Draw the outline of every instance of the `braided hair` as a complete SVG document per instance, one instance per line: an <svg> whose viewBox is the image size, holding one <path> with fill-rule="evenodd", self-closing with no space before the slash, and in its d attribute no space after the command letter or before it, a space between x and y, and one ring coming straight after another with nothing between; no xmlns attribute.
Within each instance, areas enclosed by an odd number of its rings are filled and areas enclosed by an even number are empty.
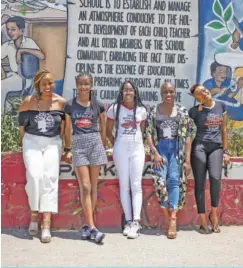
<svg viewBox="0 0 243 268"><path fill-rule="evenodd" d="M40 82L46 75L50 73L48 70L44 69L41 70L35 73L33 80L34 84L34 88L36 92L36 97L38 109L39 109L39 105L41 96L40 87Z"/></svg>
<svg viewBox="0 0 243 268"><path fill-rule="evenodd" d="M91 108L93 111L95 115L95 116L99 116L100 112L100 109L96 99L96 96L93 90L91 89L90 91L89 95L89 99ZM93 78L91 74L87 73L82 73L78 74L75 78L76 82L76 84L79 78L87 76L89 79L91 86L91 88L93 87Z"/></svg>
<svg viewBox="0 0 243 268"><path fill-rule="evenodd" d="M119 120L120 109L121 105L123 102L123 89L125 85L125 84L129 83L132 87L134 91L135 94L134 99L133 118L136 123L136 113L137 107L143 107L146 109L145 105L143 104L141 99L139 95L139 91L137 87L131 81L127 80L123 82L120 88L118 96L116 100L113 104L113 112L116 104L117 105L115 121L115 126L116 130L115 135L115 141L116 139L118 134ZM137 130L137 126L136 124L136 128Z"/></svg>

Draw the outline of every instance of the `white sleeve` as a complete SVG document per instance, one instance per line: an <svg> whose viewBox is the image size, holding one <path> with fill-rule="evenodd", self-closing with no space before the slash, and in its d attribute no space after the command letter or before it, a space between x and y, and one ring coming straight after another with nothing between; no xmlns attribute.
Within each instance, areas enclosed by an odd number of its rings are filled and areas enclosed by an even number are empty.
<svg viewBox="0 0 243 268"><path fill-rule="evenodd" d="M108 110L107 113L107 119L110 120L114 120L115 119L116 107L115 105L111 105Z"/></svg>
<svg viewBox="0 0 243 268"><path fill-rule="evenodd" d="M147 111L143 106L142 109L141 113L142 113L141 117L142 121L145 121L147 118Z"/></svg>
<svg viewBox="0 0 243 268"><path fill-rule="evenodd" d="M23 47L23 48L30 49L40 50L39 46L38 46L32 38L28 38L27 42L26 43Z"/></svg>
<svg viewBox="0 0 243 268"><path fill-rule="evenodd" d="M8 48L8 41L6 42L5 43L1 45L1 59L3 59L8 56L8 52L7 54L8 50L7 52Z"/></svg>

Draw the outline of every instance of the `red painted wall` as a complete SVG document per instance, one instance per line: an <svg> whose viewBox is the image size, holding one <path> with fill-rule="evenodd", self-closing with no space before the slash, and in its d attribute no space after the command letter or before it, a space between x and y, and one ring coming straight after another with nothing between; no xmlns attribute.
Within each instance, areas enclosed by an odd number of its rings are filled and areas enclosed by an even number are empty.
<svg viewBox="0 0 243 268"><path fill-rule="evenodd" d="M2 190L2 228L25 228L29 225L30 213L27 197L25 191L25 170L21 153L15 153L13 154L3 154L1 162L2 164L2 182L1 186ZM102 227L119 227L121 223L122 210L119 198L119 185L117 179L106 179L99 182L99 196L96 217L97 226ZM52 227L65 229L78 228L82 225L82 213L77 213L76 215L72 215L80 205L79 202L72 202L78 199L79 191L77 180L60 180L59 185L59 213L53 216ZM243 225L243 180L222 179L222 188L219 209L220 220L222 224L227 225L233 224L238 225ZM154 194L153 187L151 179L143 179L143 195L144 201L142 213L142 223L147 226L157 226L161 224L163 219L157 200ZM186 205L178 214L178 224L183 226L188 225L197 225L198 219L194 196L194 185L193 180L188 180L187 186ZM209 186L207 183L206 198L207 211L210 209L210 203Z"/></svg>

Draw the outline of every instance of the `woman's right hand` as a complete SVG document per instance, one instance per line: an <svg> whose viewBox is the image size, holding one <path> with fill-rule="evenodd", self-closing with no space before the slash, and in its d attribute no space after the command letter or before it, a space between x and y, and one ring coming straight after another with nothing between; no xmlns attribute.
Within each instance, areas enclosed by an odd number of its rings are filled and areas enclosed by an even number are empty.
<svg viewBox="0 0 243 268"><path fill-rule="evenodd" d="M161 169L164 163L164 160L162 156L156 151L153 156L154 158L154 165L156 169Z"/></svg>
<svg viewBox="0 0 243 268"><path fill-rule="evenodd" d="M72 164L72 152L69 152L65 153L65 162L71 164Z"/></svg>

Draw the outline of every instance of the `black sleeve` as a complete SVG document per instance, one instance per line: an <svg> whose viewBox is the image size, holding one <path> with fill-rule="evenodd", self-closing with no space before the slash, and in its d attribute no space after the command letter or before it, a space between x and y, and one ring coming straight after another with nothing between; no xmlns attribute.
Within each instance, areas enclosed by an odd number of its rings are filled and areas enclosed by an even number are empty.
<svg viewBox="0 0 243 268"><path fill-rule="evenodd" d="M64 113L69 114L67 115L71 116L72 106L72 100L70 100L65 104L64 109Z"/></svg>
<svg viewBox="0 0 243 268"><path fill-rule="evenodd" d="M99 108L100 113L103 113L105 111L104 104L102 102L98 101L97 100L97 104Z"/></svg>
<svg viewBox="0 0 243 268"><path fill-rule="evenodd" d="M61 116L62 121L65 121L65 112L63 112L60 114Z"/></svg>
<svg viewBox="0 0 243 268"><path fill-rule="evenodd" d="M28 113L29 112L24 111L22 112L20 112L18 118L19 127L20 126L26 126L28 123L29 118Z"/></svg>
<svg viewBox="0 0 243 268"><path fill-rule="evenodd" d="M196 109L197 108L194 107L190 108L190 109L188 113L190 118L194 120L196 115Z"/></svg>
<svg viewBox="0 0 243 268"><path fill-rule="evenodd" d="M223 102L221 102L222 107L223 111L223 114L227 112L226 108L226 104Z"/></svg>

